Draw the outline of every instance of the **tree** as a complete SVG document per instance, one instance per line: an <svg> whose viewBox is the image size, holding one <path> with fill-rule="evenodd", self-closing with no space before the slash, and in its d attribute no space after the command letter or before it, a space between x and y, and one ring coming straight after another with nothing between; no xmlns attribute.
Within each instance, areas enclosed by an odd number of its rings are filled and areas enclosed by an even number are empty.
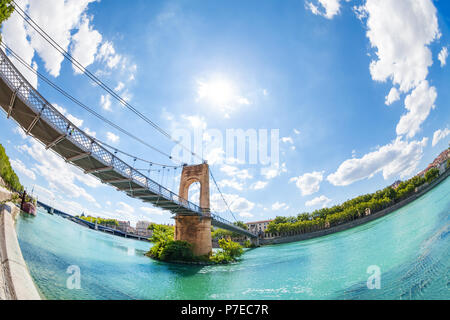
<svg viewBox="0 0 450 320"><path fill-rule="evenodd" d="M6 154L4 147L0 144L0 175L9 188L19 192L23 191L24 189L19 180L19 179L12 168L8 157Z"/></svg>
<svg viewBox="0 0 450 320"><path fill-rule="evenodd" d="M425 175L425 180L429 183L436 179L439 175L439 170L437 168L433 168L429 170L428 170Z"/></svg>
<svg viewBox="0 0 450 320"><path fill-rule="evenodd" d="M233 223L235 224L233 225L235 225L245 230L248 230L248 226L243 222L241 221L237 221Z"/></svg>
<svg viewBox="0 0 450 320"><path fill-rule="evenodd" d="M11 4L12 0L0 0L0 25L6 20L8 19L14 10L14 6Z"/></svg>
<svg viewBox="0 0 450 320"><path fill-rule="evenodd" d="M219 245L221 249L217 252L211 257L211 260L217 263L226 263L236 261L244 252L242 246L238 243L234 242L230 239L220 239L219 241Z"/></svg>

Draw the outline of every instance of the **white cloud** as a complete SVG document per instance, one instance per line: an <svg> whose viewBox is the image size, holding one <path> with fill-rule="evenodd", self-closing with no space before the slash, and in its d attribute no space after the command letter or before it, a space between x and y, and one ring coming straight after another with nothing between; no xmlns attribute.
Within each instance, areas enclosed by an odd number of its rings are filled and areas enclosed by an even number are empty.
<svg viewBox="0 0 450 320"><path fill-rule="evenodd" d="M118 85L113 89L117 92L119 92L123 90L125 86L123 82L119 82Z"/></svg>
<svg viewBox="0 0 450 320"><path fill-rule="evenodd" d="M238 215L241 217L246 218L250 218L254 217L254 215L248 212L243 212Z"/></svg>
<svg viewBox="0 0 450 320"><path fill-rule="evenodd" d="M19 159L13 160L15 159L10 159L10 161L11 165L14 170L15 171L20 173L24 175L33 180L36 180L36 176L34 172L26 167L24 163L20 160Z"/></svg>
<svg viewBox="0 0 450 320"><path fill-rule="evenodd" d="M406 97L405 102L405 107L408 111L408 113L402 116L397 126L396 130L398 135L405 135L410 138L414 137L419 132L421 124L426 120L431 110L435 108L434 103L437 97L437 93L435 87L429 87L428 81L424 80L413 90L411 94Z"/></svg>
<svg viewBox="0 0 450 320"><path fill-rule="evenodd" d="M34 193L39 199L40 200L50 205L53 205L53 201L56 197L56 195L52 192L45 188L40 186L41 185L34 185Z"/></svg>
<svg viewBox="0 0 450 320"><path fill-rule="evenodd" d="M28 13L38 25L46 31L64 50L68 50L71 39L71 30L79 26L81 18L86 10L88 5L97 0L55 0L51 1L45 0L34 0L29 3ZM59 76L60 70L64 57L48 43L33 29L27 26L27 33L31 40L32 45L44 62L45 68L49 73L55 77Z"/></svg>
<svg viewBox="0 0 450 320"><path fill-rule="evenodd" d="M68 113L66 109L62 107L57 104L52 104L55 108L71 122L77 127L79 128L83 125L84 121L84 120L78 118L69 113Z"/></svg>
<svg viewBox="0 0 450 320"><path fill-rule="evenodd" d="M188 123L189 123L191 127L195 129L199 129L206 130L207 126L207 123L204 117L196 116L192 116L182 115L182 119Z"/></svg>
<svg viewBox="0 0 450 320"><path fill-rule="evenodd" d="M221 188L229 187L235 189L239 191L241 191L245 188L244 187L243 183L239 182L235 179L229 180L230 179L225 179L218 182L218 183Z"/></svg>
<svg viewBox="0 0 450 320"><path fill-rule="evenodd" d="M421 141L416 141L406 142L399 137L394 141L387 145L380 147L375 151L367 154L359 159L350 159L343 162L335 173L329 175L327 179L330 183L336 186L346 186L363 179L370 178L378 172L382 172L385 181L397 175L403 178L410 175L414 174L421 159L423 154L423 150L429 140L425 138Z"/></svg>
<svg viewBox="0 0 450 320"><path fill-rule="evenodd" d="M332 19L335 15L339 14L340 10L340 2L343 0L316 0L315 3L306 1L305 3L306 9L310 10L313 14L323 16L328 19ZM347 2L350 0L346 0Z"/></svg>
<svg viewBox="0 0 450 320"><path fill-rule="evenodd" d="M13 129L13 132L21 136L22 139L26 139L27 137L27 136L24 130L19 126L18 126Z"/></svg>
<svg viewBox="0 0 450 320"><path fill-rule="evenodd" d="M82 66L86 67L90 65L94 62L98 47L102 40L101 34L97 31L92 29L90 25L91 21L86 15L84 15L80 24L78 32L72 37L72 43L71 50L72 55ZM73 67L74 72L80 74L83 72L74 66Z"/></svg>
<svg viewBox="0 0 450 320"><path fill-rule="evenodd" d="M289 206L285 203L284 203L277 202L272 205L272 210L275 211L284 210L288 210L289 208Z"/></svg>
<svg viewBox="0 0 450 320"><path fill-rule="evenodd" d="M400 95L399 91L395 88L392 88L389 93L387 97L386 95L386 99L385 104L389 106L400 99Z"/></svg>
<svg viewBox="0 0 450 320"><path fill-rule="evenodd" d="M105 41L100 47L98 54L96 58L97 59L106 63L107 67L110 69L114 69L118 67L121 61L123 62L123 57L119 54L117 54L115 49L113 43L109 41Z"/></svg>
<svg viewBox="0 0 450 320"><path fill-rule="evenodd" d="M110 142L114 143L118 143L120 139L120 137L110 132L107 132L107 140Z"/></svg>
<svg viewBox="0 0 450 320"><path fill-rule="evenodd" d="M243 105L249 105L252 103L249 101L250 100L244 97L238 97L237 99L237 103Z"/></svg>
<svg viewBox="0 0 450 320"><path fill-rule="evenodd" d="M293 144L294 142L292 137L285 137L281 138L281 141L284 143L288 143Z"/></svg>
<svg viewBox="0 0 450 320"><path fill-rule="evenodd" d="M389 105L399 99L400 92L407 93L412 90L412 93L405 98L405 108L409 111L400 120L396 129L398 135L405 135L409 138L413 137L419 132L421 124L426 120L434 106L437 94L436 89L429 86L427 79L429 68L433 63L431 51L428 46L441 36L438 25L436 10L431 0L407 0L401 1L379 0L367 0L365 4L353 9L359 18L367 23L367 36L375 52L377 58L370 63L370 72L373 80L383 82L390 80L400 89L392 89L386 99L386 104Z"/></svg>
<svg viewBox="0 0 450 320"><path fill-rule="evenodd" d="M373 48L376 48L377 60L371 61L370 70L373 80L385 82L389 78L394 84L399 86L401 92L407 92L417 86L428 77L428 68L433 64L432 55L428 45L440 36L436 13L436 9L431 0L406 0L402 1L380 0L367 0L362 9L367 15L367 35Z"/></svg>
<svg viewBox="0 0 450 320"><path fill-rule="evenodd" d="M164 213L161 209L153 207L140 207L140 209L138 210L142 211L147 214L152 215L163 215Z"/></svg>
<svg viewBox="0 0 450 320"><path fill-rule="evenodd" d="M96 132L93 131L88 128L84 128L84 132L88 135L95 138L96 136Z"/></svg>
<svg viewBox="0 0 450 320"><path fill-rule="evenodd" d="M3 41L25 61L28 65L32 65L36 71L37 69L37 65L33 58L35 54L35 51L28 38L24 20L17 14L12 14L8 20L3 23L2 31ZM17 68L24 76L34 88L38 88L38 80L37 75L30 71L24 66L22 64L11 58L12 61ZM28 0L18 0L17 2L20 7L25 8L28 4Z"/></svg>
<svg viewBox="0 0 450 320"><path fill-rule="evenodd" d="M250 213L253 209L256 204L240 196L235 194L231 194L223 193L223 195L231 209L235 213L241 214L244 213ZM220 194L216 193L211 195L211 206L214 211L220 213L227 212L228 209L223 200Z"/></svg>
<svg viewBox="0 0 450 320"><path fill-rule="evenodd" d="M205 159L207 159L208 163L211 165L213 165L223 163L225 155L225 151L221 147L218 147L214 148L210 148L207 153Z"/></svg>
<svg viewBox="0 0 450 320"><path fill-rule="evenodd" d="M279 176L283 173L287 172L286 164L284 162L281 166L277 163L268 167L261 168L261 175L262 175L268 180L274 179L275 178Z"/></svg>
<svg viewBox="0 0 450 320"><path fill-rule="evenodd" d="M446 128L442 130L440 129L434 132L432 144L433 147L437 145L442 139L445 139L449 134L450 136L450 129L448 128Z"/></svg>
<svg viewBox="0 0 450 320"><path fill-rule="evenodd" d="M268 184L268 182L264 181L258 181L253 184L252 183L251 189L256 190L261 190L265 188Z"/></svg>
<svg viewBox="0 0 450 320"><path fill-rule="evenodd" d="M444 67L446 64L446 60L448 56L448 51L447 47L443 47L439 54L438 53L438 58L440 62L441 67Z"/></svg>
<svg viewBox="0 0 450 320"><path fill-rule="evenodd" d="M323 195L319 197L317 197L307 202L304 204L308 207L320 206L323 208L327 207L328 205L332 200Z"/></svg>
<svg viewBox="0 0 450 320"><path fill-rule="evenodd" d="M231 113L240 107L252 104L252 101L240 94L238 88L230 81L224 77L216 75L216 76L211 77L207 80L203 79L197 81L197 96L196 101L204 103L210 107L213 107L218 109L224 113L226 118L229 118Z"/></svg>
<svg viewBox="0 0 450 320"><path fill-rule="evenodd" d="M39 143L35 140L30 140L31 145L26 144L19 147L22 150L29 154L36 162L35 166L36 172L46 179L49 184L51 190L55 192L55 194L62 194L66 197L77 199L78 198L83 198L97 207L100 207L94 197L82 187L75 183L80 182L89 187L95 188L101 186L101 182L94 178L85 174L77 168L67 163L60 157L51 151L45 150L44 146Z"/></svg>
<svg viewBox="0 0 450 320"><path fill-rule="evenodd" d="M301 194L304 196L310 195L315 193L319 191L320 189L320 184L323 180L323 178L324 172L316 172L316 171L311 173L307 173L301 176L292 178L291 177L290 182L295 182L297 187L301 190Z"/></svg>
<svg viewBox="0 0 450 320"><path fill-rule="evenodd" d="M237 167L229 165L225 165L220 168L220 171L231 177L234 177L241 180L251 179L254 177L249 173L250 172L246 169L239 170Z"/></svg>
<svg viewBox="0 0 450 320"><path fill-rule="evenodd" d="M107 111L111 111L111 96L108 94L104 94L106 95L101 95L100 102L102 108Z"/></svg>
<svg viewBox="0 0 450 320"><path fill-rule="evenodd" d="M301 133L301 131L297 129L293 128L295 129L293 130L296 135L300 135Z"/></svg>

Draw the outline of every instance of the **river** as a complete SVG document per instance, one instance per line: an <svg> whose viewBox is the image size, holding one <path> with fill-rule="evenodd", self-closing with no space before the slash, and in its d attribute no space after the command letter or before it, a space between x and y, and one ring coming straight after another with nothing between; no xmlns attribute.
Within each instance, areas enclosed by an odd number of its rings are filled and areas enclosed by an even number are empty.
<svg viewBox="0 0 450 320"><path fill-rule="evenodd" d="M301 242L263 247L246 251L240 263L221 266L185 266L168 264L154 261L143 255L149 248L149 243L126 239L91 230L57 216L53 216L41 211L36 218L21 216L17 223L17 231L22 252L31 274L39 289L47 299L258 299L450 299L450 178L417 200L387 216L355 228L327 236ZM74 278L67 270L80 270L80 289L70 289L66 282ZM368 289L368 278L373 285L373 270L379 271L379 289Z"/></svg>

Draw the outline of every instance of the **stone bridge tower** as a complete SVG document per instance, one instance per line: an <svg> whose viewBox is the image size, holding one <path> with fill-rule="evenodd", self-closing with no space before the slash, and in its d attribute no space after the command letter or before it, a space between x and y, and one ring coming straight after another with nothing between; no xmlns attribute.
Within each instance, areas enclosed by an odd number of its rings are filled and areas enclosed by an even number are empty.
<svg viewBox="0 0 450 320"><path fill-rule="evenodd" d="M192 244L194 255L198 256L209 255L212 251L211 227L210 206L209 170L208 164L204 163L205 164L190 166L184 166L181 176L179 192L179 197L188 200L189 198L189 189L192 184L198 182L200 183L200 206L203 210L204 216L192 215L177 215L175 218L175 240L179 240L186 241Z"/></svg>

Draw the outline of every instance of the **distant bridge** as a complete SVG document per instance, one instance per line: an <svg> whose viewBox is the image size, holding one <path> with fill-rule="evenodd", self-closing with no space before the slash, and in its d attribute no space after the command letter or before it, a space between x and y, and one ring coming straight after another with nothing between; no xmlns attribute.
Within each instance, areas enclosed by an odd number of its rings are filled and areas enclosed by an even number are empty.
<svg viewBox="0 0 450 320"><path fill-rule="evenodd" d="M148 237L141 236L124 232L120 230L93 223L72 215L56 209L42 202L37 201L38 206L42 207L44 209L49 213L52 213L73 221L79 224L81 224L89 228L120 236L127 238L131 238L139 240L148 240Z"/></svg>
<svg viewBox="0 0 450 320"><path fill-rule="evenodd" d="M7 115L7 119L12 118L22 127L26 134L32 136L43 144L47 150L52 150L68 162L79 168L86 174L94 176L103 183L111 186L133 198L139 199L174 214L181 221L182 217L197 216L202 219L210 219L213 226L235 232L253 239L257 238L256 234L235 225L216 214L209 211L209 189L205 196L206 206L201 207L176 194L154 181L120 159L97 142L91 137L72 123L35 90L12 63L4 52L0 49L0 105ZM192 226L186 226L181 233L192 232Z"/></svg>

